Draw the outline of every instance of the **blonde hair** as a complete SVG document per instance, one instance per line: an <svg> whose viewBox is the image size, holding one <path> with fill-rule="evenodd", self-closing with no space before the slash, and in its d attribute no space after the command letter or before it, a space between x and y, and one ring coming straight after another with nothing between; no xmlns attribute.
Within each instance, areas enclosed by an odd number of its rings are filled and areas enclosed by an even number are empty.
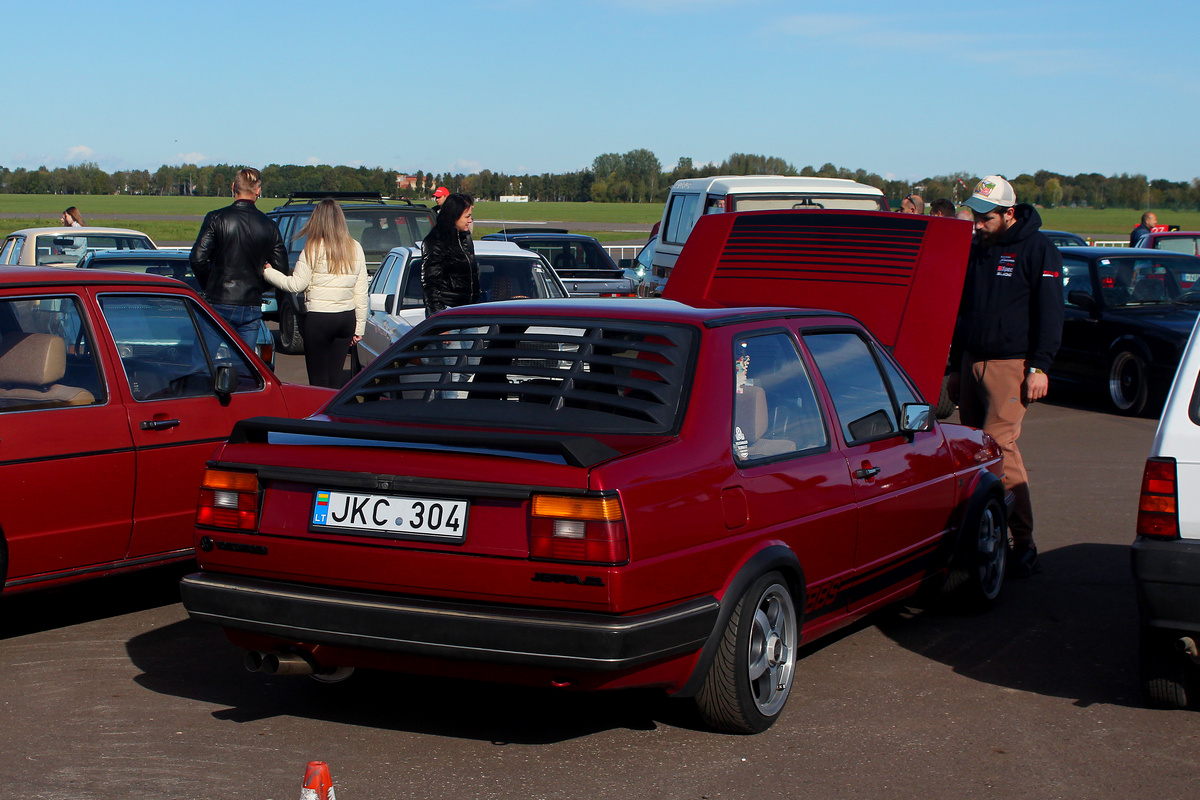
<svg viewBox="0 0 1200 800"><path fill-rule="evenodd" d="M356 254L355 241L349 232L343 211L335 201L327 197L317 204L307 222L298 234L307 237L304 250L307 260L314 265L322 251L325 255L328 272L334 274L352 274L356 268Z"/></svg>
<svg viewBox="0 0 1200 800"><path fill-rule="evenodd" d="M258 190L261 184L261 175L258 169L251 168L243 168L237 172L234 182L234 192L240 194L251 194Z"/></svg>

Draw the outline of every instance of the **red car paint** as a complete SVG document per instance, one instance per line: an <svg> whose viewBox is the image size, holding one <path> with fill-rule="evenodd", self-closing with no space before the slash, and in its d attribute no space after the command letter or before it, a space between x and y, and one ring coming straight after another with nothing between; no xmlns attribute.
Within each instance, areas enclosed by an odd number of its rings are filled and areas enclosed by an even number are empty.
<svg viewBox="0 0 1200 800"><path fill-rule="evenodd" d="M201 572L184 579L183 601L192 617L223 625L235 643L256 653L297 660L318 671L357 666L584 689L655 686L683 696L700 695L734 607L759 577L781 574L799 614L804 643L943 579L965 540L970 550L979 504L1002 499L999 448L982 431L925 419L917 429L898 429L906 407L921 410L920 392L892 364L885 346L847 314L738 303L738 280L717 291L708 249L743 223L858 225L886 241L897 216L879 212L719 214L696 228L669 286L688 300L530 301L451 309L429 320L379 358L316 417L300 423L246 422L213 457L213 469L256 476L256 489L238 501L259 511L254 531L202 524L196 531ZM871 298L862 315L885 324L910 373L944 365L954 313L932 310L960 292L968 235L931 217L904 231L911 258L878 291L850 281L851 294ZM368 494L467 499L470 519L462 542L329 528L317 525L316 491L339 488ZM538 521L531 499L563 495L585 499L618 498L628 555L612 563L531 558ZM424 407L456 413L455 403L419 386L444 359L414 355L474 330L474 369L465 405L497 416L454 424ZM593 404L610 404L633 420L642 404L640 373L681 383L662 403L678 409L614 433ZM588 333L549 355L550 368L527 366L529 380L509 375L534 361L508 352L504 331L574 331ZM772 440L756 404L751 421L743 404L770 395L799 399L772 407L767 416L794 415ZM769 725L778 709L767 706L758 722L712 723L747 732ZM540 415L516 413L541 392L559 392ZM891 408L851 416L862 394ZM770 298L794 301L782 288Z"/></svg>
<svg viewBox="0 0 1200 800"><path fill-rule="evenodd" d="M206 461L240 418L259 415L303 416L313 412L333 394L329 390L283 384L185 284L157 276L43 268L5 267L0 274L0 350L8 351L5 341L31 333L70 341L56 344L66 351L67 372L56 384L70 384L81 366L87 370L90 399L70 406L38 399L32 387L10 382L0 389L0 478L8 488L8 500L0 514L0 575L5 595L193 557L193 531L196 494ZM151 340L163 332L146 328L148 338L138 344L116 342L100 303L110 303L109 313L137 323L124 298L161 301L179 309L189 309L223 332L225 345L238 348L245 385L222 402L213 391L197 388L182 396L137 400L121 356L147 364L154 355ZM64 317L82 324L73 334L58 327Z"/></svg>

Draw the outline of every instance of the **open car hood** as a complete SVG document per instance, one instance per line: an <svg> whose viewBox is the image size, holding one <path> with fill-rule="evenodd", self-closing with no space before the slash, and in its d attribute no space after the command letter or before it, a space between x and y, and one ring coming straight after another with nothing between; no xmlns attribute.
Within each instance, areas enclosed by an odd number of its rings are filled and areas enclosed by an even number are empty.
<svg viewBox="0 0 1200 800"><path fill-rule="evenodd" d="M663 297L699 307L791 307L835 310L856 316L893 353L928 401L937 403L963 286L971 239L971 224L958 219L884 212L811 210L725 213L704 216L696 224L663 291Z"/></svg>

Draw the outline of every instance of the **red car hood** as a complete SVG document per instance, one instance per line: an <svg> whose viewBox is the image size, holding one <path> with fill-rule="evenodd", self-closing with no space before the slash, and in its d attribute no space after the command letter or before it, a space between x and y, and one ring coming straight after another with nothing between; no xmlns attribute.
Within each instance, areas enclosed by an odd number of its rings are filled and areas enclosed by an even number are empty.
<svg viewBox="0 0 1200 800"><path fill-rule="evenodd" d="M965 276L971 237L971 224L957 219L885 212L845 211L762 211L705 215L698 221L679 257L662 297L701 307L789 307L827 309L855 315L894 354L928 400L937 402Z"/></svg>

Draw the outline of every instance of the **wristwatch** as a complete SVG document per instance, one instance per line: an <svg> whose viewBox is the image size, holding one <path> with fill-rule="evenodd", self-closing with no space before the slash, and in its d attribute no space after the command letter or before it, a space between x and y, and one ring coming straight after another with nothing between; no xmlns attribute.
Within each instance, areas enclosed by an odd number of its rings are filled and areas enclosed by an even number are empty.
<svg viewBox="0 0 1200 800"><path fill-rule="evenodd" d="M1034 367L1029 367L1027 370L1027 374L1033 375L1034 374L1046 374L1044 370Z"/></svg>

